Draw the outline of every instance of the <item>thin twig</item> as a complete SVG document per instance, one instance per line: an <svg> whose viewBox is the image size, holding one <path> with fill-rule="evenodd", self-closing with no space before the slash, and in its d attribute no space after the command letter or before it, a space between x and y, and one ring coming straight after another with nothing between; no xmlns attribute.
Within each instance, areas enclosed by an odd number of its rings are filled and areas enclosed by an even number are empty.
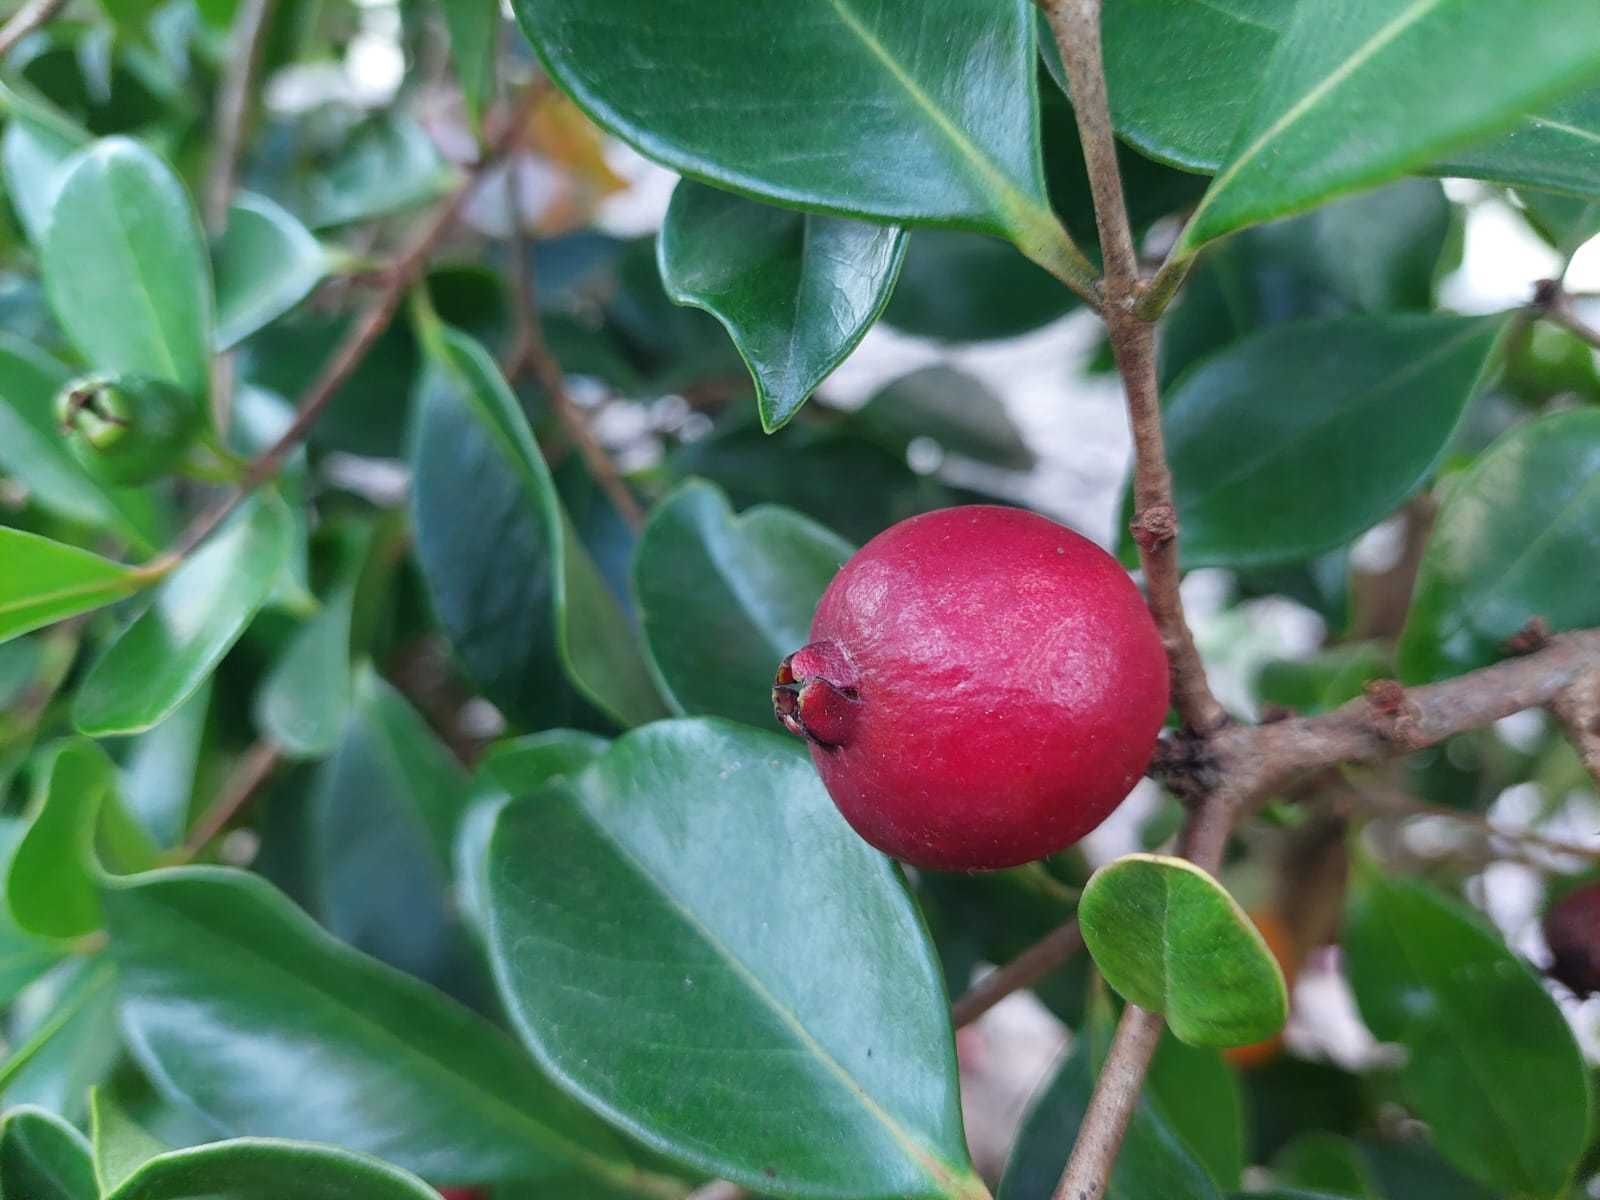
<svg viewBox="0 0 1600 1200"><path fill-rule="evenodd" d="M253 82L261 59L265 33L274 0L242 0L232 30L229 51L218 90L213 133L213 148L209 172L205 183L203 212L207 228L216 233L222 229L233 194L235 177L244 141L244 131L253 94Z"/></svg>
<svg viewBox="0 0 1600 1200"><path fill-rule="evenodd" d="M589 473L630 528L637 532L644 525L644 513L568 390L563 370L547 344L539 312L536 271L533 256L523 237L521 199L514 172L508 172L507 181L512 234L514 310L517 328L513 350L507 357L506 376L512 382L524 368L529 369L550 401L563 428L584 461Z"/></svg>
<svg viewBox="0 0 1600 1200"><path fill-rule="evenodd" d="M1482 831L1486 836L1537 848L1552 854L1600 860L1600 845L1588 845L1549 837L1535 830L1507 828L1494 823L1487 814L1419 801L1403 794L1363 786L1356 789L1357 798L1373 812L1383 816L1405 819L1428 818L1442 819L1471 826Z"/></svg>
<svg viewBox="0 0 1600 1200"><path fill-rule="evenodd" d="M52 20L65 5L65 0L32 0L14 14L0 29L0 58L4 57L13 47L35 30Z"/></svg>
<svg viewBox="0 0 1600 1200"><path fill-rule="evenodd" d="M1044 936L1015 958L991 972L953 1002L951 1015L954 1026L958 1028L973 1023L1011 993L1031 987L1078 953L1083 948L1083 939L1075 916Z"/></svg>
<svg viewBox="0 0 1600 1200"><path fill-rule="evenodd" d="M174 857L176 862L189 862L265 789L283 761L281 751L271 742L258 741L246 751L227 780L213 803L196 822L181 848Z"/></svg>
<svg viewBox="0 0 1600 1200"><path fill-rule="evenodd" d="M1105 271L1103 312L1116 362L1124 381L1135 450L1133 535L1138 545L1151 611L1159 628L1170 664L1174 702L1185 725L1201 733L1220 727L1227 717L1211 691L1185 615L1179 590L1178 530L1171 475L1164 451L1153 326L1134 312L1140 293L1137 256L1123 196L1101 58L1099 0L1051 0L1043 5L1072 84L1073 105L1092 191Z"/></svg>
<svg viewBox="0 0 1600 1200"><path fill-rule="evenodd" d="M455 189L445 198L389 269L386 282L299 399L294 419L280 438L251 464L238 488L217 506L198 517L181 539L179 553L184 555L219 526L236 507L258 487L276 476L299 443L306 437L340 388L347 382L391 322L408 292L423 274L434 250L456 221L476 183L488 167L507 153L520 139L531 104L539 96L537 87L530 89L487 154Z"/></svg>

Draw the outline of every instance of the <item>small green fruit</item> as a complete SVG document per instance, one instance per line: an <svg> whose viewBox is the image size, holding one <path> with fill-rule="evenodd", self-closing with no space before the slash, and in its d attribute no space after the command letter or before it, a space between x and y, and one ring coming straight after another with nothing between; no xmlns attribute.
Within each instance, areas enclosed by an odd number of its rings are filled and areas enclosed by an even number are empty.
<svg viewBox="0 0 1600 1200"><path fill-rule="evenodd" d="M67 385L56 397L56 414L71 453L88 472L101 481L116 486L131 486L146 483L173 472L183 461L199 432L200 407L189 397L169 383L144 377L96 375L82 378Z"/></svg>

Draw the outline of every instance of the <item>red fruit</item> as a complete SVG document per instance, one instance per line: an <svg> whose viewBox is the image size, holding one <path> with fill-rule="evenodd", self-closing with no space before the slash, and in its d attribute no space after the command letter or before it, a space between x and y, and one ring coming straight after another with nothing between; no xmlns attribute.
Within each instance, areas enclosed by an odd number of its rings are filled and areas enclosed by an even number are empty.
<svg viewBox="0 0 1600 1200"><path fill-rule="evenodd" d="M1565 896L1547 911L1543 924L1544 933L1554 960L1547 973L1568 987L1580 998L1600 992L1600 882L1580 886Z"/></svg>
<svg viewBox="0 0 1600 1200"><path fill-rule="evenodd" d="M488 1200L488 1194L485 1190L477 1188L459 1188L439 1188L439 1194L442 1200Z"/></svg>
<svg viewBox="0 0 1600 1200"><path fill-rule="evenodd" d="M811 625L812 643L784 659L774 687L774 708L785 727L808 738L816 767L841 813L864 839L890 855L920 867L954 870L1002 869L1049 855L1082 838L1118 806L1144 772L1168 706L1168 668L1157 630L1139 593L1121 565L1091 542L1038 514L993 505L941 510L903 521L873 539L844 566L824 594Z"/></svg>

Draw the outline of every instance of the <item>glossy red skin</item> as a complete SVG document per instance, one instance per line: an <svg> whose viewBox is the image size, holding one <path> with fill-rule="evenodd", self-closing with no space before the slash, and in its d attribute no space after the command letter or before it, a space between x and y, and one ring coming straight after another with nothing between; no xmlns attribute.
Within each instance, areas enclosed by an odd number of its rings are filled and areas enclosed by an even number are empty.
<svg viewBox="0 0 1600 1200"><path fill-rule="evenodd" d="M811 628L813 643L834 641L850 661L858 700L848 738L838 746L811 745L813 760L839 810L864 839L887 854L919 867L950 870L999 869L1046 857L1077 841L1101 823L1132 790L1148 763L1168 707L1169 669L1151 614L1124 568L1091 541L1035 513L994 506L971 506L932 512L901 522L869 542L841 570L822 597Z"/></svg>
<svg viewBox="0 0 1600 1200"><path fill-rule="evenodd" d="M1571 989L1579 998L1600 992L1600 882L1579 887L1564 897L1547 912L1543 923L1544 933L1555 960L1547 973Z"/></svg>

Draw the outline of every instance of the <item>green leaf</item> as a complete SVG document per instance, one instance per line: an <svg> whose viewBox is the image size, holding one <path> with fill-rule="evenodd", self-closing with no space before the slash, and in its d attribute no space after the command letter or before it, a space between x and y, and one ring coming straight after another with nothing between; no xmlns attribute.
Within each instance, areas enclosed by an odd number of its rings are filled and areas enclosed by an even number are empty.
<svg viewBox="0 0 1600 1200"><path fill-rule="evenodd" d="M1221 1188L1237 1185L1246 1162L1242 1102L1237 1072L1230 1069L1219 1051L1206 1047L1189 1046L1177 1039L1170 1030L1164 1031L1145 1082L1150 1103L1174 1133L1178 1135Z"/></svg>
<svg viewBox="0 0 1600 1200"><path fill-rule="evenodd" d="M909 235L898 282L881 318L888 324L907 333L950 342L973 342L1012 337L1040 328L1076 307L1081 302L1060 281L1017 252L1014 246L993 237L956 230L919 229Z"/></svg>
<svg viewBox="0 0 1600 1200"><path fill-rule="evenodd" d="M1283 975L1261 935L1230 895L1207 873L1183 859L1134 853L1098 869L1084 889L1077 912L1085 943L1107 982L1128 1001L1165 1016L1175 1036L1192 1045L1221 1046L1247 1045L1274 1035L1287 1020L1288 996Z"/></svg>
<svg viewBox="0 0 1600 1200"><path fill-rule="evenodd" d="M1387 646L1380 642L1367 641L1333 645L1305 659L1275 659L1263 664L1253 686L1258 700L1308 715L1330 710L1362 694L1367 681L1393 676L1392 656Z"/></svg>
<svg viewBox="0 0 1600 1200"><path fill-rule="evenodd" d="M0 470L27 487L31 496L43 508L72 521L109 532L141 552L151 550L161 536L149 496L134 490L108 488L90 476L67 450L54 411L54 397L72 378L66 368L33 346L0 331Z"/></svg>
<svg viewBox="0 0 1600 1200"><path fill-rule="evenodd" d="M1600 68L1600 29L1588 0L1545 0L1535 13L1513 2L1485 5L1474 0L1362 0L1339 6L1310 3L1299 4L1262 71L1261 83L1234 135L1225 161L1174 250L1179 256L1240 227L1310 208L1325 200L1418 169L1454 147L1512 125L1523 114L1579 84Z"/></svg>
<svg viewBox="0 0 1600 1200"><path fill-rule="evenodd" d="M769 431L782 427L861 340L883 310L893 290L905 249L904 230L842 218L805 214L756 202L685 179L675 189L658 242L661 276L673 301L703 309L723 323L753 375L762 425Z"/></svg>
<svg viewBox="0 0 1600 1200"><path fill-rule="evenodd" d="M319 163L303 182L294 208L310 228L318 230L370 220L406 211L434 200L458 181L459 172L444 160L427 132L411 118L395 111L381 111L359 124L329 162Z"/></svg>
<svg viewBox="0 0 1600 1200"><path fill-rule="evenodd" d="M587 770L502 808L489 850L490 949L497 980L519 1033L563 1084L629 1132L686 1164L775 1195L978 1197L985 1194L967 1159L957 1099L956 1071L944 989L925 931L896 868L848 830L821 786L803 748L786 739L715 720L664 722L626 735Z"/></svg>
<svg viewBox="0 0 1600 1200"><path fill-rule="evenodd" d="M0 526L0 557L7 565L0 577L0 643L66 618L104 606L131 595L163 577L167 567L130 568L84 550L17 529Z"/></svg>
<svg viewBox="0 0 1600 1200"><path fill-rule="evenodd" d="M88 1141L73 1126L42 1108L20 1107L9 1110L0 1126L0 1196L20 1198L24 1200L98 1200L99 1194Z"/></svg>
<svg viewBox="0 0 1600 1200"><path fill-rule="evenodd" d="M198 401L209 393L212 307L209 267L199 221L184 187L168 165L135 141L113 137L91 145L66 169L42 246L43 274L57 317L72 340L96 370L143 375L173 383Z"/></svg>
<svg viewBox="0 0 1600 1200"><path fill-rule="evenodd" d="M1600 89L1592 89L1526 119L1508 133L1492 141L1457 151L1431 168L1441 174L1472 177L1592 197L1600 196Z"/></svg>
<svg viewBox="0 0 1600 1200"><path fill-rule="evenodd" d="M1408 1054L1399 1074L1405 1094L1447 1158L1471 1176L1515 1193L1550 1197L1566 1185L1586 1144L1591 1102L1588 1072L1569 1024L1534 974L1475 913L1414 881L1384 879L1371 870L1351 898L1344 934L1346 971L1364 1021L1380 1040L1402 1043Z"/></svg>
<svg viewBox="0 0 1600 1200"><path fill-rule="evenodd" d="M103 901L112 935L110 951L123 968L122 1015L131 1050L164 1094L197 1109L228 1133L324 1140L384 1158L434 1181L461 1183L539 1177L576 1166L644 1192L659 1179L642 1176L622 1160L616 1137L550 1086L505 1036L429 987L339 944L256 875L219 868L185 868L108 881Z"/></svg>
<svg viewBox="0 0 1600 1200"><path fill-rule="evenodd" d="M336 753L319 772L311 794L309 869L322 923L341 940L409 973L443 985L472 977L448 890L451 852L468 797L467 779L450 754L409 704L367 666L356 675L352 708Z"/></svg>
<svg viewBox="0 0 1600 1200"><path fill-rule="evenodd" d="M267 198L243 192L230 205L226 227L211 250L216 292L216 349L223 350L231 348L300 302L323 277L329 262L323 247L295 217Z"/></svg>
<svg viewBox="0 0 1600 1200"><path fill-rule="evenodd" d="M90 1099L90 1124L94 1158L95 1173L102 1197L111 1194L146 1162L166 1152L170 1148L141 1126L103 1089L96 1088Z"/></svg>
<svg viewBox="0 0 1600 1200"><path fill-rule="evenodd" d="M1103 1056L1108 1030L1092 1028L1079 1037L1049 1083L1034 1100L1022 1124L998 1192L998 1200L1049 1200L1054 1194L1088 1105L1094 1082L1095 1060ZM1104 1200L1219 1200L1218 1189L1206 1170L1147 1098L1141 1098L1134 1110L1123 1144L1104 1192Z"/></svg>
<svg viewBox="0 0 1600 1200"><path fill-rule="evenodd" d="M1385 517L1422 483L1445 448L1473 391L1500 331L1499 319L1415 314L1346 317L1278 326L1227 348L1185 375L1171 395L1164 415L1186 566L1248 566L1305 559L1345 543Z"/></svg>
<svg viewBox="0 0 1600 1200"><path fill-rule="evenodd" d="M438 1193L414 1176L371 1157L328 1146L299 1142L261 1139L239 1139L174 1151L147 1160L114 1190L105 1194L105 1200L286 1200L438 1200Z"/></svg>
<svg viewBox="0 0 1600 1200"><path fill-rule="evenodd" d="M288 555L291 530L290 514L284 502L274 494L249 499L240 511L173 570L157 591L152 606L122 631L94 664L80 686L72 714L79 730L92 736L133 733L149 729L170 715L202 684L240 636L267 597Z"/></svg>
<svg viewBox="0 0 1600 1200"><path fill-rule="evenodd" d="M1451 486L1431 532L1398 651L1399 674L1407 683L1439 679L1492 662L1503 653L1504 642L1537 615L1555 631L1585 628L1600 623L1600 591L1572 584L1574 564L1592 562L1600 544L1600 412L1591 408L1554 414L1513 430L1483 454L1470 471Z"/></svg>
<svg viewBox="0 0 1600 1200"><path fill-rule="evenodd" d="M0 81L0 107L7 115L4 132L0 137L0 166L10 199L31 244L41 245L64 175L62 168L91 140L90 135L47 103Z"/></svg>
<svg viewBox="0 0 1600 1200"><path fill-rule="evenodd" d="M116 802L114 764L96 743L78 737L51 748L40 765L31 822L13 854L6 877L6 901L16 922L26 931L46 937L68 939L92 932L102 926L97 887L97 847L104 851L107 865L114 870L137 870L150 866L156 850L145 832L127 818Z"/></svg>
<svg viewBox="0 0 1600 1200"><path fill-rule="evenodd" d="M519 20L552 75L599 123L681 173L767 200L818 211L896 222L952 225L1007 237L1036 260L1062 258L1064 234L1049 208L1040 162L1032 9L1024 0L935 0L909 7L876 0L822 0L799 9L787 0L696 0L669 29L641 18L631 0L541 0L513 4Z"/></svg>
<svg viewBox="0 0 1600 1200"><path fill-rule="evenodd" d="M351 704L350 640L355 587L346 582L329 595L319 610L294 633L283 654L266 677L257 698L255 717L258 728L291 758L323 758L336 748Z"/></svg>
<svg viewBox="0 0 1600 1200"><path fill-rule="evenodd" d="M116 970L108 962L79 959L66 963L26 992L14 1010L11 1033L14 1045L9 1058L0 1066L0 1089L10 1104L37 1104L74 1121L84 1114L89 1089L105 1081L123 1054L116 1013Z"/></svg>
<svg viewBox="0 0 1600 1200"><path fill-rule="evenodd" d="M660 716L662 708L628 622L575 533L516 398L483 348L462 334L443 329L421 385L411 456L414 472L411 500L418 558L436 610L456 652L487 695L515 720L536 726L573 720L596 709L625 726ZM582 702L553 684L562 673L581 694Z"/></svg>
<svg viewBox="0 0 1600 1200"><path fill-rule="evenodd" d="M495 86L495 55L500 24L500 0L441 0L441 6L449 35L451 59L474 125L480 127L485 109L493 98Z"/></svg>
<svg viewBox="0 0 1600 1200"><path fill-rule="evenodd" d="M209 679L167 718L133 741L121 762L120 791L126 811L151 833L159 846L176 847L184 836L200 772L211 697L211 685Z"/></svg>
<svg viewBox="0 0 1600 1200"><path fill-rule="evenodd" d="M21 991L61 960L64 952L62 947L37 937L21 928L11 914L9 904L0 904L0 1007L9 1006ZM21 818L0 817L0 870L9 875L15 851L28 826Z"/></svg>
<svg viewBox="0 0 1600 1200"><path fill-rule="evenodd" d="M935 365L919 369L888 383L847 419L851 428L903 456L914 440L925 437L937 443L943 451L989 465L1023 471L1033 466L1036 458L1021 437L1003 402L978 380L953 368Z"/></svg>
<svg viewBox="0 0 1600 1200"><path fill-rule="evenodd" d="M1301 1134L1278 1152L1271 1161L1274 1178L1287 1185L1328 1195L1350 1197L1354 1200L1382 1200L1382 1195L1360 1153L1359 1147L1350 1139L1337 1134L1313 1131Z"/></svg>
<svg viewBox="0 0 1600 1200"><path fill-rule="evenodd" d="M662 691L680 714L724 716L763 729L773 724L771 686L780 660L808 642L811 617L829 581L854 549L820 526L787 509L763 505L736 517L725 496L711 484L690 480L661 503L646 526L635 555L634 581L648 652Z"/></svg>

